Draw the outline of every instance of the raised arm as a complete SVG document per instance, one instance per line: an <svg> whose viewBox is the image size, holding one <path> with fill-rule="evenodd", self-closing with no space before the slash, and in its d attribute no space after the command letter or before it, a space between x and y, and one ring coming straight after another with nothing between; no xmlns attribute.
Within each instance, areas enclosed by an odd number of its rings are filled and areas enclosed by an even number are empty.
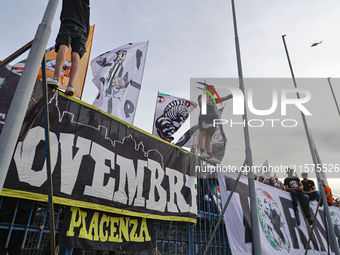
<svg viewBox="0 0 340 255"><path fill-rule="evenodd" d="M226 96L221 98L221 100L222 102L230 99L234 97L232 96L234 95L230 94ZM216 97L215 100L218 100Z"/></svg>

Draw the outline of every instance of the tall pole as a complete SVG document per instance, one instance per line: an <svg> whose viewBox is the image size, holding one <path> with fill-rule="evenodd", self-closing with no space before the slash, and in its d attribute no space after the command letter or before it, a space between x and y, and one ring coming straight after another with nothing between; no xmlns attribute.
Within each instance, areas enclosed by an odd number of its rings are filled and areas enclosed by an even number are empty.
<svg viewBox="0 0 340 255"><path fill-rule="evenodd" d="M336 255L339 255L339 248L337 245L337 241L335 235L334 229L330 216L329 209L323 186L321 184L321 179L320 168L314 152L312 143L306 120L304 113L301 110L301 114L303 121L305 130L311 153L313 161L315 165L316 170L316 174L323 203L324 207L324 210L327 220L330 233L333 246L333 249ZM297 88L296 82L294 74L290 60L287 47L286 45L285 38L286 35L282 35L282 37L287 57L292 77L295 88ZM299 100L300 98L299 93L297 93L297 96Z"/></svg>
<svg viewBox="0 0 340 255"><path fill-rule="evenodd" d="M54 213L53 196L53 187L52 176L50 156L50 138L49 134L50 128L49 123L49 119L48 96L48 91L46 77L46 60L44 55L42 63L42 70L43 92L43 104L44 104L43 108L44 116L45 138L45 152L47 173L48 193L49 216L50 230L50 237L51 255L56 255L55 229Z"/></svg>
<svg viewBox="0 0 340 255"><path fill-rule="evenodd" d="M339 115L340 117L340 112L339 107L335 96L330 80L330 78L331 77L327 78L331 91L336 105Z"/></svg>
<svg viewBox="0 0 340 255"><path fill-rule="evenodd" d="M28 56L26 64L20 79L3 127L0 137L0 195L2 190L4 183L13 154L25 115L33 89L36 79L47 44L51 31L51 25L55 15L59 0L50 0L46 8L42 21L39 26L32 44L32 48Z"/></svg>
<svg viewBox="0 0 340 255"><path fill-rule="evenodd" d="M243 117L244 124L245 150L247 164L250 170L248 176L248 182L250 198L251 223L252 237L252 253L256 255L260 255L262 254L260 234L257 207L255 186L253 168L252 154L250 145L247 114L247 110L245 110ZM244 89L242 69L240 51L238 35L237 28L236 16L234 0L231 0L232 6L233 19L235 39L236 52L238 69L239 83L241 89L244 95ZM246 105L246 101L244 101L244 110L247 109Z"/></svg>

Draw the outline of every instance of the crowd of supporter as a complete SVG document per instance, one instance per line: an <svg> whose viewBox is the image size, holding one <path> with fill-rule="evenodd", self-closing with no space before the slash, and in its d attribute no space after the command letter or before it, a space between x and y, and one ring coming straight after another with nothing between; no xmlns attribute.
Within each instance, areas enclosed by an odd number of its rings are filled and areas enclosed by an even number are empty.
<svg viewBox="0 0 340 255"><path fill-rule="evenodd" d="M260 175L254 174L254 180L282 190L285 190L285 187L283 183L276 177L265 178L264 176ZM326 185L326 183L322 179L322 184L324 188L328 204L330 206L340 207L340 198L333 198L333 196L330 187ZM312 194L307 194L311 191L309 191L310 187L307 190L307 185L303 184L307 184L307 180L303 181L307 176L306 174L302 174L302 179L301 181L303 185L305 190L303 193L304 193L306 198ZM314 191L312 195L316 194L316 199L313 198L313 200L318 200L319 196L320 196L320 192L315 190L311 190ZM308 182L309 186L315 186L313 181L312 181L308 179ZM309 199L306 200L309 201Z"/></svg>
<svg viewBox="0 0 340 255"><path fill-rule="evenodd" d="M259 178L255 173L254 178L254 179L260 182L271 186L282 190L284 189L283 183L280 181L279 180L277 177L273 177L269 178L268 179L263 176L260 175Z"/></svg>

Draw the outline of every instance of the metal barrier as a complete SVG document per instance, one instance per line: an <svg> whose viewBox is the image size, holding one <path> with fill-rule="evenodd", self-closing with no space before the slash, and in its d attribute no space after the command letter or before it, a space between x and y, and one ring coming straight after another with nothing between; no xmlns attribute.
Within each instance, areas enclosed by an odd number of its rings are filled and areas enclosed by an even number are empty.
<svg viewBox="0 0 340 255"><path fill-rule="evenodd" d="M215 173L202 172L198 173L197 190L197 202L198 212L196 225L190 223L170 221L155 220L154 227L155 235L154 246L148 250L131 252L119 252L109 254L185 254L191 255L196 254L202 254L207 244L218 219L221 208L218 192L218 184ZM50 254L49 244L50 240L49 232L48 203L44 203L15 198L1 197L0 202L0 255L1 253L1 246L8 247L9 241L14 239L17 244L16 248L21 251L21 255L44 255ZM220 226L211 246L208 254L231 254L229 247L224 222ZM60 232L60 228L59 222L62 205L55 205L54 213L56 234ZM86 254L106 255L110 252L107 252L85 250ZM199 161L202 167L209 167L206 161ZM66 250L66 254L71 254L73 250Z"/></svg>

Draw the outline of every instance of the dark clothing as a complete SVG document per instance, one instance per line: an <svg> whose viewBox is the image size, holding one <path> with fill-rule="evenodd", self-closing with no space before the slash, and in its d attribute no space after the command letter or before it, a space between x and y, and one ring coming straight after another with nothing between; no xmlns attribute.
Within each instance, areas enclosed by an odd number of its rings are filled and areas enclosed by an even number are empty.
<svg viewBox="0 0 340 255"><path fill-rule="evenodd" d="M86 43L88 39L86 35L85 36L85 32L75 25L61 25L58 35L56 40L55 51L58 52L60 45L64 45L68 46L71 45L72 51L73 52L77 52L79 55L81 59L82 57L86 51Z"/></svg>
<svg viewBox="0 0 340 255"><path fill-rule="evenodd" d="M298 204L297 201L298 199L301 206L305 216L307 219L311 217L308 204L307 203L306 199L304 195L301 191L293 190L288 191L290 192L292 200L294 212L297 212L297 208Z"/></svg>
<svg viewBox="0 0 340 255"><path fill-rule="evenodd" d="M289 188L294 188L299 187L299 182L300 182L299 178L295 177L290 177L292 178L287 177L286 179L285 177L284 184L284 185L288 185Z"/></svg>
<svg viewBox="0 0 340 255"><path fill-rule="evenodd" d="M303 191L309 191L314 188L312 187L315 186L314 182L311 180L307 180L306 183L303 179L301 182L303 186Z"/></svg>
<svg viewBox="0 0 340 255"><path fill-rule="evenodd" d="M202 131L206 131L207 134L211 134L212 135L215 133L216 127L213 126L213 120L219 118L218 111L217 107L215 107L215 103L213 101L210 97L207 100L207 111L205 115L202 115L202 109L200 100L202 97L202 95L199 95L198 100L199 105L200 109L200 113L198 121L199 125L199 130Z"/></svg>
<svg viewBox="0 0 340 255"><path fill-rule="evenodd" d="M82 57L86 51L86 43L88 38L90 26L89 25L90 9L89 4L89 0L63 0L62 10L60 18L61 24L59 32L56 40L55 51L58 52L60 45L66 45L68 48L71 43L72 52L76 52Z"/></svg>
<svg viewBox="0 0 340 255"><path fill-rule="evenodd" d="M90 13L89 0L63 0L61 16L60 17L61 24L72 25L76 25L85 31L86 37L88 36L89 32L89 17Z"/></svg>
<svg viewBox="0 0 340 255"><path fill-rule="evenodd" d="M294 212L297 212L298 205L297 201L298 199L301 206L305 216L307 219L311 217L309 209L309 206L305 197L301 190L290 190L287 192L290 192L292 200ZM299 187L299 182L300 182L299 178L295 177L290 177L292 178L287 177L284 181L284 185L288 185L289 188L294 188Z"/></svg>

